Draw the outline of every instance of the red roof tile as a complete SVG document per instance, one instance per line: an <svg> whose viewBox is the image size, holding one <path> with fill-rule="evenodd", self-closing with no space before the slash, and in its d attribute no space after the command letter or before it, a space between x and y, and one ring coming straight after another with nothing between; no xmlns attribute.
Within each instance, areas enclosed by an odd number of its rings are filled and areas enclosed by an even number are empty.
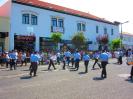
<svg viewBox="0 0 133 99"><path fill-rule="evenodd" d="M91 14L84 12L72 9L68 8L53 4L41 1L37 0L13 0L13 2L14 2L27 5L38 7L47 9L57 11L64 13L65 13L77 16L82 17L88 18L94 20L103 22L111 24L115 24L102 18L100 18Z"/></svg>

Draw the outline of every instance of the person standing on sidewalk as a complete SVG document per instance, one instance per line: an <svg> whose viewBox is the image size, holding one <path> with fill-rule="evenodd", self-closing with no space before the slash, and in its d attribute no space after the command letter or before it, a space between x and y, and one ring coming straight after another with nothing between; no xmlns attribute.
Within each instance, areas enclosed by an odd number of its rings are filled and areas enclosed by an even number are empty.
<svg viewBox="0 0 133 99"><path fill-rule="evenodd" d="M90 58L90 57L87 53L86 51L85 54L84 53L83 57L85 68L85 73L89 72L88 71L88 66Z"/></svg>
<svg viewBox="0 0 133 99"><path fill-rule="evenodd" d="M39 58L37 55L37 52L33 52L33 53L30 58L31 64L30 75L31 77L33 72L35 77L36 75L37 70L38 66Z"/></svg>
<svg viewBox="0 0 133 99"><path fill-rule="evenodd" d="M105 53L107 52L103 50L99 57L101 61L102 70L101 77L102 78L107 78L106 65L108 64L108 60L109 58L107 53Z"/></svg>

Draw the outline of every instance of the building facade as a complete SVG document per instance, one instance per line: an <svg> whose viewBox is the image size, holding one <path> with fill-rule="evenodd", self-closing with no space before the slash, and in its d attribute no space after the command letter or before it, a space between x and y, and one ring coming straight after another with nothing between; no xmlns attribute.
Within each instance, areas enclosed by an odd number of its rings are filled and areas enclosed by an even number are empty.
<svg viewBox="0 0 133 99"><path fill-rule="evenodd" d="M124 49L128 50L126 49L133 49L133 34L129 33L125 33L127 32L123 33L122 32L123 39L122 40L122 44L124 48Z"/></svg>
<svg viewBox="0 0 133 99"><path fill-rule="evenodd" d="M89 41L92 42L89 46L90 51L91 50L96 50L98 49L97 36L101 36L107 34L109 38L110 42L113 38L114 39L119 37L119 25L115 22L111 22L99 17L92 15L91 14L75 10L60 6L37 0L11 0L10 15L10 22L9 43L9 50L16 49L23 49L23 48L27 49L31 49L39 51L50 47L53 43L49 41L51 34L51 33L58 32L62 33L63 34L62 38L64 42L61 43L67 43L67 41L71 41L73 35L78 32L82 32Z"/></svg>

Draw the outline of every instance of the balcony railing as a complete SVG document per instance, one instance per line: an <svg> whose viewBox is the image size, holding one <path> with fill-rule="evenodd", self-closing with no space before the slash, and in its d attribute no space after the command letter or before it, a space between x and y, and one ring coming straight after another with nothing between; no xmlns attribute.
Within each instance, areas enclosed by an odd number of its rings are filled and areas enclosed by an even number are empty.
<svg viewBox="0 0 133 99"><path fill-rule="evenodd" d="M63 27L59 27L51 26L51 32L57 32L64 33L64 28Z"/></svg>

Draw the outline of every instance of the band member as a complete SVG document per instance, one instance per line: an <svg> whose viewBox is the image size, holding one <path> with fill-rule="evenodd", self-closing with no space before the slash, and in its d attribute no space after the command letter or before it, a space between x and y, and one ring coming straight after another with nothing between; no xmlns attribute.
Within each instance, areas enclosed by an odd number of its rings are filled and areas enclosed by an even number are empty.
<svg viewBox="0 0 133 99"><path fill-rule="evenodd" d="M99 53L97 52L95 52L93 57L94 57L95 62L94 63L92 69L94 69L96 64L101 68L101 66L98 62L99 57Z"/></svg>
<svg viewBox="0 0 133 99"><path fill-rule="evenodd" d="M131 49L130 48L127 52L127 58L130 58L131 59L130 64L128 63L130 65L132 65L131 68L130 77L129 75L130 80L133 80L133 57L133 53Z"/></svg>
<svg viewBox="0 0 133 99"><path fill-rule="evenodd" d="M49 55L49 59L50 57L49 62L48 70L50 70L51 64L53 66L54 70L56 69L54 63L57 59L56 55L53 53Z"/></svg>
<svg viewBox="0 0 133 99"><path fill-rule="evenodd" d="M14 52L14 50L9 54L10 60L10 69L11 71L13 66L14 68L15 71L16 69L17 62L18 56L16 49Z"/></svg>
<svg viewBox="0 0 133 99"><path fill-rule="evenodd" d="M75 65L75 69L78 70L79 68L79 64L81 57L80 53L78 52L80 51L76 51L76 53L74 55Z"/></svg>
<svg viewBox="0 0 133 99"><path fill-rule="evenodd" d="M101 78L107 78L106 65L108 64L108 60L109 58L107 53L105 52L107 51L102 51L102 54L101 52L99 59L100 57L102 69Z"/></svg>
<svg viewBox="0 0 133 99"><path fill-rule="evenodd" d="M37 70L38 66L39 58L37 55L37 52L33 52L33 53L30 57L31 64L30 75L31 77L33 72L35 77L36 75Z"/></svg>
<svg viewBox="0 0 133 99"><path fill-rule="evenodd" d="M71 53L69 50L63 54L65 55L68 66L69 66L71 54Z"/></svg>
<svg viewBox="0 0 133 99"><path fill-rule="evenodd" d="M88 66L90 58L90 57L86 52L83 56L84 63L85 67L85 73L89 72L88 71Z"/></svg>

